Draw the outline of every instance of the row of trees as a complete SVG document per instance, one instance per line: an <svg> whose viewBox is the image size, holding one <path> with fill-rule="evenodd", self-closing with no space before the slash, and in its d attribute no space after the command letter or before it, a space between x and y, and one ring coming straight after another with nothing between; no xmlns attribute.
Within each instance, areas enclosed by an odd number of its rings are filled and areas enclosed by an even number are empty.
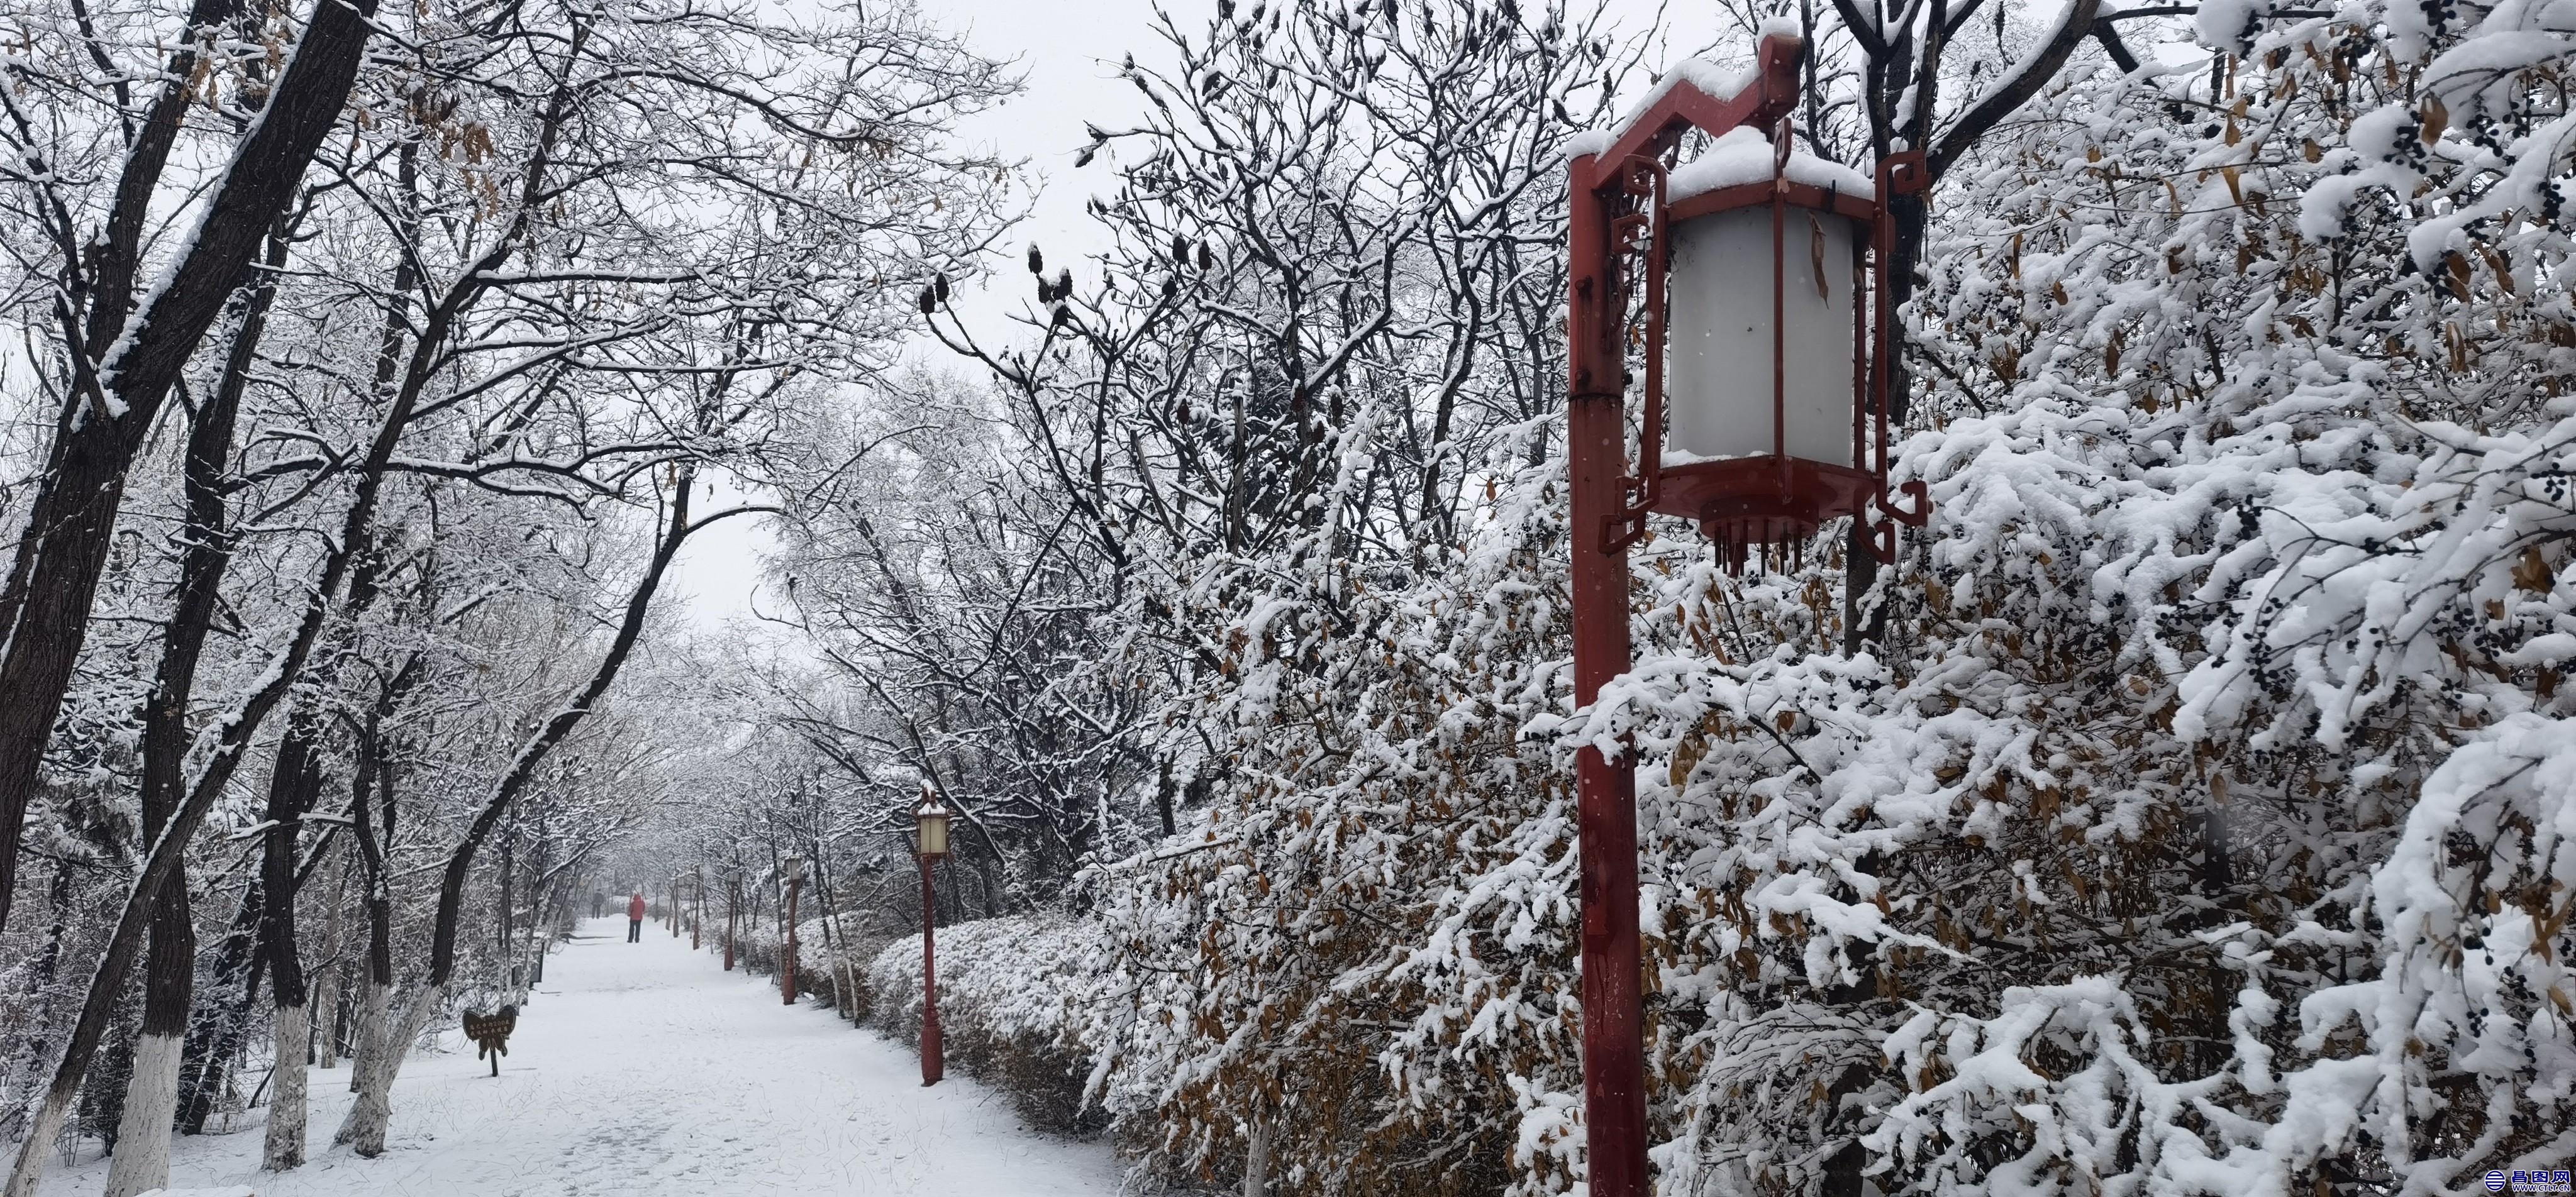
<svg viewBox="0 0 2576 1197"><path fill-rule="evenodd" d="M1130 1144L1172 1175L1229 1177L1256 1153L1289 1191L1562 1192L1582 1178L1570 759L1576 745L1627 743L1640 780L1655 1162L1675 1192L2367 1192L2453 1188L2484 1169L2564 1162L2567 1079L2576 1074L2567 841L2571 415L2563 23L2525 5L2018 7L1996 0L1807 6L1805 142L1845 162L1923 148L1936 185L1899 214L1905 337L1899 476L1930 483L1938 514L1885 570L1834 527L1789 570L1726 576L1685 526L1661 525L1635 559L1636 670L1589 711L1568 704L1562 443L1563 147L1644 83L1635 32L1561 3L1245 3L1165 17L1125 70L1143 97L1134 125L1093 131L1104 256L1068 264L1028 252L1038 303L1006 343L950 320L937 282L919 300L967 375L915 379L899 412L851 418L788 506L787 612L818 659L743 683L839 797L815 848L883 887L888 929L906 928L902 813L925 786L959 810L961 914L1073 913L1101 963L1028 999L1081 1055ZM1718 59L1749 59L1752 7Z"/></svg>
<svg viewBox="0 0 2576 1197"><path fill-rule="evenodd" d="M7 318L20 332L0 420L0 515L12 561L0 598L0 1137L16 1145L7 1194L28 1197L73 1115L116 1148L108 1193L122 1197L165 1185L171 1127L198 1129L265 1018L276 1060L267 1163L292 1168L304 1157L302 1063L317 999L330 1044L343 1002L354 1008L358 1100L338 1136L365 1155L383 1150L390 1088L406 1047L456 999L510 990L606 847L707 776L685 711L611 700L622 672L654 670L668 576L692 535L753 507L708 508L709 482L807 444L835 400L886 367L920 280L968 268L1010 202L1005 164L952 145L949 124L1008 93L1012 81L905 5L794 15L759 4L316 4L307 11L205 0L188 9L38 0L3 12L15 50L1 82Z"/></svg>

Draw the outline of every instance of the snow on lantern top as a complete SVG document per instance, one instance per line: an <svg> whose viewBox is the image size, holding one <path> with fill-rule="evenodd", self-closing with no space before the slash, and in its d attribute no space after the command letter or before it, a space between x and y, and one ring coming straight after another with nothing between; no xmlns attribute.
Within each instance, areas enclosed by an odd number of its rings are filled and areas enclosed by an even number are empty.
<svg viewBox="0 0 2576 1197"><path fill-rule="evenodd" d="M1695 159L1670 172L1665 202L1675 205L1708 193L1748 185L1768 186L1774 179L1775 151L1770 141L1758 128L1742 125L1721 135ZM1846 165L1793 149L1779 173L1791 184L1866 201L1872 198L1875 190L1868 176Z"/></svg>

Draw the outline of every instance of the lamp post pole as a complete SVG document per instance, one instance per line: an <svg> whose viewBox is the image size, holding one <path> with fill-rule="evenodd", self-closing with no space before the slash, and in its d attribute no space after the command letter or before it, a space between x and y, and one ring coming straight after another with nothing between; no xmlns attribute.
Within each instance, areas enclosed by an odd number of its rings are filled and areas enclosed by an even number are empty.
<svg viewBox="0 0 2576 1197"><path fill-rule="evenodd" d="M950 812L925 782L921 800L914 812L916 823L916 854L921 867L923 912L923 1011L921 1031L921 1061L924 1086L936 1085L944 1077L944 1050L937 1013L934 963L935 901L933 866L949 853Z"/></svg>
<svg viewBox="0 0 2576 1197"><path fill-rule="evenodd" d="M921 1031L921 1061L924 1086L936 1085L944 1077L944 1049L937 1011L934 965L934 940L935 906L933 880L934 857L925 855L920 858L924 923L923 961L924 981L923 1021Z"/></svg>
<svg viewBox="0 0 2576 1197"><path fill-rule="evenodd" d="M803 877L801 868L792 871L788 881L787 912L786 927L784 939L785 949L781 971L783 1004L793 1005L796 999L797 940L796 935L798 895Z"/></svg>
<svg viewBox="0 0 2576 1197"><path fill-rule="evenodd" d="M691 907L690 930L691 945L693 952L701 948L701 925L703 917L703 867L699 866L693 873L691 891Z"/></svg>
<svg viewBox="0 0 2576 1197"><path fill-rule="evenodd" d="M1615 188L1597 191L1584 183L1595 174L1592 156L1575 158L1570 217L1569 436L1574 699L1578 708L1593 704L1605 683L1627 671L1631 663L1627 551L1612 527L1628 508L1628 463L1624 428L1625 364L1620 328L1626 312L1611 245ZM1650 1191L1646 1137L1634 769L1588 745L1577 754L1581 935L1581 1013L1590 1193L1595 1197L1644 1197Z"/></svg>
<svg viewBox="0 0 2576 1197"><path fill-rule="evenodd" d="M727 921L724 940L724 971L732 971L735 965L735 947L738 895L738 884L729 876L728 883Z"/></svg>

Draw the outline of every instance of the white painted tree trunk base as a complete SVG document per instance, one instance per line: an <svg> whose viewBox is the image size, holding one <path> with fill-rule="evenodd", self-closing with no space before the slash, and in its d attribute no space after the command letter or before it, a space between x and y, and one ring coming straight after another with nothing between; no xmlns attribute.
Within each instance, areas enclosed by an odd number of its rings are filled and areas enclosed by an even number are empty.
<svg viewBox="0 0 2576 1197"><path fill-rule="evenodd" d="M312 1051L315 1067L325 1070L335 1069L338 1061L336 1026L340 992L337 968L325 968L315 984L307 1018L308 1025L319 1018L319 1034L314 1038Z"/></svg>
<svg viewBox="0 0 2576 1197"><path fill-rule="evenodd" d="M168 1186L171 1141L184 1036L148 1033L138 1038L110 1170L103 1197L135 1197Z"/></svg>
<svg viewBox="0 0 2576 1197"><path fill-rule="evenodd" d="M275 1066L271 1083L272 1098L266 1129L262 1167L271 1171L287 1171L301 1166L305 1162L307 1128L306 1063L310 1026L309 1006L298 1005L276 1007L274 1032Z"/></svg>
<svg viewBox="0 0 2576 1197"><path fill-rule="evenodd" d="M1243 1188L1243 1197L1266 1197L1269 1166L1270 1128L1265 1117L1256 1114L1249 1125Z"/></svg>
<svg viewBox="0 0 2576 1197"><path fill-rule="evenodd" d="M46 1155L52 1151L66 1123L78 1090L75 1086L70 1092L48 1098L41 1106L30 1124L28 1137L22 1141L5 1193L5 1197L35 1197L36 1187L41 1179Z"/></svg>
<svg viewBox="0 0 2576 1197"><path fill-rule="evenodd" d="M429 1014L443 1005L444 990L432 988L416 992L397 1026L386 1027L380 1049L361 1061L357 1071L359 1079L358 1097L334 1141L348 1143L360 1157L373 1158L383 1152L390 1119L390 1091L409 1047L418 1037ZM383 997L370 993L380 1007Z"/></svg>
<svg viewBox="0 0 2576 1197"><path fill-rule="evenodd" d="M362 983L359 1004L356 1014L357 1024L349 1087L351 1091L363 1094L367 1089L373 1070L386 1051L388 994L385 987L369 980ZM359 1122L359 1105L353 1105L333 1137L334 1144L349 1143Z"/></svg>

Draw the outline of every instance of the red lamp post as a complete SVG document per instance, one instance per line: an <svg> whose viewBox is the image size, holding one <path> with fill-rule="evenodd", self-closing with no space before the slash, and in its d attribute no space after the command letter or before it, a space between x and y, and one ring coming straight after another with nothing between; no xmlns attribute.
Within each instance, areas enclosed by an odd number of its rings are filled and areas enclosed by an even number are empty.
<svg viewBox="0 0 2576 1197"><path fill-rule="evenodd" d="M724 938L724 971L732 971L735 965L736 937L736 921L738 894L738 880L730 875L726 878L727 890L727 919Z"/></svg>
<svg viewBox="0 0 2576 1197"><path fill-rule="evenodd" d="M1569 436L1575 701L1585 707L1631 665L1628 551L1654 512L1695 520L1730 570L1795 550L1830 518L1880 516L1868 548L1884 562L1895 558L1894 521L1919 525L1929 513L1921 483L1906 484L1910 510L1887 502L1887 392L1893 355L1887 279L1894 227L1878 198L1922 189L1921 153L1896 153L1880 163L1876 179L1795 151L1789 119L1799 100L1800 37L1766 32L1754 71L1720 97L1702 87L1719 73L1706 63L1683 63L1622 125L1578 144L1570 163ZM1645 1197L1649 1192L1633 764L1586 746L1577 756L1583 1041L1590 1193L1595 1197ZM1626 429L1630 347L1643 354L1638 460L1631 464ZM1686 132L1706 133L1709 147L1687 165L1677 160Z"/></svg>
<svg viewBox="0 0 2576 1197"><path fill-rule="evenodd" d="M781 978L782 1002L791 1006L796 1001L797 961L798 951L796 934L798 895L807 870L803 858L789 857L781 865L787 884L787 910Z"/></svg>
<svg viewBox="0 0 2576 1197"><path fill-rule="evenodd" d="M926 786L922 802L916 807L916 852L921 870L924 928L923 941L924 996L921 1035L921 1062L924 1087L937 1084L944 1077L944 1052L936 1006L934 959L935 902L933 884L933 865L949 853L949 811Z"/></svg>

